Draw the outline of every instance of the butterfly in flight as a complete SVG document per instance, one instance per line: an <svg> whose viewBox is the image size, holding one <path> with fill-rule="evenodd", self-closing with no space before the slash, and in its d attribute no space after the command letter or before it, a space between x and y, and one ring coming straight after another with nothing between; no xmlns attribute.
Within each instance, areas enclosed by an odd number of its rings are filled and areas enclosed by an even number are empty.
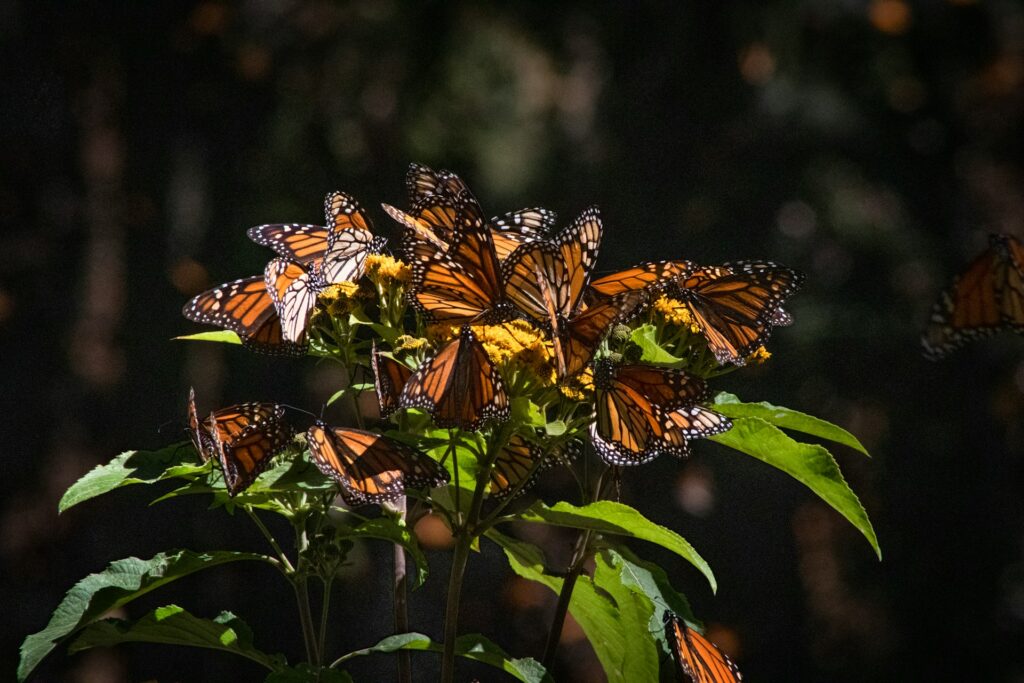
<svg viewBox="0 0 1024 683"><path fill-rule="evenodd" d="M485 422L492 420L506 421L510 414L509 400L499 373L470 327L463 326L457 338L447 343L432 357L423 362L406 381L399 398L399 406L406 408L420 408L430 413L436 425L443 428L459 428L475 431Z"/></svg>
<svg viewBox="0 0 1024 683"><path fill-rule="evenodd" d="M264 276L252 276L219 285L196 296L183 307L183 316L194 322L211 325L235 332L241 340L244 347L260 353L293 357L305 355L308 346L303 342L290 341L284 338L281 321L271 295L266 285Z"/></svg>
<svg viewBox="0 0 1024 683"><path fill-rule="evenodd" d="M373 236L371 219L355 198L345 192L333 191L326 196L324 203L326 226L303 224L267 224L250 228L246 234L256 243L270 248L283 258L304 266L316 265L326 283L331 284L343 281L356 281L363 275L366 256L372 253L381 253L385 243L384 238Z"/></svg>
<svg viewBox="0 0 1024 683"><path fill-rule="evenodd" d="M688 677L690 683L738 683L744 680L736 664L713 643L683 622L681 618L666 610L665 617L666 636L676 661L684 675Z"/></svg>
<svg viewBox="0 0 1024 683"><path fill-rule="evenodd" d="M717 434L731 429L731 422L719 413L698 405L709 397L706 382L683 371L636 364L617 365L605 357L594 362L595 421L590 428L591 439L598 453L607 463L618 466L641 465L664 453L686 458L689 454L688 440Z"/></svg>
<svg viewBox="0 0 1024 683"><path fill-rule="evenodd" d="M575 375L587 365L601 340L613 325L632 315L643 299L639 292L629 291L588 306L583 303L591 272L596 262L603 229L598 208L592 207L585 211L567 228L552 239L525 244L516 249L502 266L508 298L523 314L551 332L560 380Z"/></svg>
<svg viewBox="0 0 1024 683"><path fill-rule="evenodd" d="M371 365L374 375L375 388L381 417L386 418L399 408L399 398L406 383L412 374L412 370L392 357L380 352L374 341L371 352Z"/></svg>
<svg viewBox="0 0 1024 683"><path fill-rule="evenodd" d="M747 357L767 341L774 327L789 324L792 318L781 308L782 303L801 287L803 279L802 274L772 262L742 261L716 266L693 268L677 278L666 290L669 295L686 303L696 323L707 340L709 348L720 364L744 365Z"/></svg>
<svg viewBox="0 0 1024 683"><path fill-rule="evenodd" d="M987 337L1005 330L1024 333L1024 245L1016 237L1006 234L994 234L989 236L989 247L956 276L951 286L943 292L934 306L922 340L925 356L932 360L936 360L963 346L971 340Z"/></svg>
<svg viewBox="0 0 1024 683"><path fill-rule="evenodd" d="M234 496L252 484L258 476L270 463L272 458L290 444L294 432L284 418L284 408L278 404L265 402L251 402L239 404L213 411L205 421L199 423L195 404L194 391L190 390L188 406L191 438L204 462L214 457L219 461L229 495Z"/></svg>
<svg viewBox="0 0 1024 683"><path fill-rule="evenodd" d="M318 422L307 431L307 440L313 461L324 474L339 484L342 497L349 506L378 503L394 500L405 494L406 488L443 487L449 480L448 472L421 451L385 436L364 430L326 426L323 422Z"/></svg>

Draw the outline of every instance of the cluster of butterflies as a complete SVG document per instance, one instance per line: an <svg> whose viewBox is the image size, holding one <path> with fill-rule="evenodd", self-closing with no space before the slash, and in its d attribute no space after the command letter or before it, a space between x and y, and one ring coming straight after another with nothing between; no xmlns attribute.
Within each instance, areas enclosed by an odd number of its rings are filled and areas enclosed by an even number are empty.
<svg viewBox="0 0 1024 683"><path fill-rule="evenodd" d="M247 235L256 243L270 248L278 255L266 264L263 275L243 278L217 286L198 295L184 306L183 315L190 320L223 328L235 332L247 348L260 353L287 356L301 356L307 353L306 327L320 293L329 285L345 281L356 281L363 276L366 256L384 250L386 239L374 235L370 219L357 200L342 191L328 193L325 202L326 225L296 224L267 224L250 228Z"/></svg>
<svg viewBox="0 0 1024 683"><path fill-rule="evenodd" d="M484 423L509 419L510 401L501 377L472 328L524 318L550 337L558 380L565 381L594 365L596 418L590 434L600 456L612 465L639 465L662 453L686 456L689 439L716 434L731 428L727 418L699 405L709 397L706 382L683 371L593 359L600 344L613 326L634 317L644 306L663 294L684 301L718 362L739 365L767 340L773 328L792 322L781 303L801 286L801 275L771 262L745 261L705 267L684 260L647 263L603 277L593 278L604 227L597 207L588 208L562 231L552 235L557 216L544 208L527 208L490 219L458 175L413 164L406 177L409 211L383 204L383 209L403 227L400 256L413 270L406 294L408 302L426 322L460 328L459 334L413 370L392 354L374 348L371 359L382 417L401 407L428 411L437 427L478 430ZM384 242L373 235L368 215L350 195L333 191L325 201L327 225L271 224L251 228L249 237L279 254L267 264L263 278L251 277L216 287L195 297L183 310L188 319L234 330L251 349L275 353L302 353L307 323L319 292L330 283L361 278L367 254L381 251ZM514 436L498 457L491 483L495 496L519 489L544 452L524 437ZM310 446L324 471L354 470L358 458L339 456L346 437L332 439L311 432ZM404 474L406 481L422 481L428 466ZM355 499L358 486L342 482ZM381 452L389 442L382 441L370 453ZM403 480L389 473L388 483Z"/></svg>
<svg viewBox="0 0 1024 683"><path fill-rule="evenodd" d="M989 237L989 246L956 277L950 287L943 292L933 308L930 319L922 339L925 356L935 361L973 340L993 335L1001 331L1024 333L1024 245L1014 235L994 234Z"/></svg>

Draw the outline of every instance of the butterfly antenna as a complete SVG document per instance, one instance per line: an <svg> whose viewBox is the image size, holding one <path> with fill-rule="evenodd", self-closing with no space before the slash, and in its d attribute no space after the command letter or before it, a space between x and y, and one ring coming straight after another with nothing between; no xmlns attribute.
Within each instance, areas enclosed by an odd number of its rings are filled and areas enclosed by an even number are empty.
<svg viewBox="0 0 1024 683"><path fill-rule="evenodd" d="M171 419L161 424L157 429L157 433L161 435L163 434L165 429L170 425L174 424L177 425L181 425L180 420L176 419ZM187 430L187 427L179 427L183 430Z"/></svg>
<svg viewBox="0 0 1024 683"><path fill-rule="evenodd" d="M316 419L317 415L312 412L296 406L289 404L281 403L277 404L285 408L306 414ZM322 418L322 412L320 417Z"/></svg>

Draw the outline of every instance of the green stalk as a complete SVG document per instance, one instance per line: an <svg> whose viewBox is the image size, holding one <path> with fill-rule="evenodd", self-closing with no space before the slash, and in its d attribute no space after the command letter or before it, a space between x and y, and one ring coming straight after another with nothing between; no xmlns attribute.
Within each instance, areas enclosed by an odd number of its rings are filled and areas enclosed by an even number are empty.
<svg viewBox="0 0 1024 683"><path fill-rule="evenodd" d="M561 636L565 619L571 600L575 585L590 554L589 546L593 533L591 529L579 533L574 553L561 588L549 631L541 664L549 671L552 666ZM587 502L592 502L602 499L606 483L606 476L612 469L607 467L598 479L592 500Z"/></svg>
<svg viewBox="0 0 1024 683"><path fill-rule="evenodd" d="M333 582L333 572L331 576L323 581L323 595L321 609L321 617L319 635L318 651L321 662L324 658L329 611L331 596L331 590Z"/></svg>
<svg viewBox="0 0 1024 683"><path fill-rule="evenodd" d="M393 548L394 565L393 598L394 624L396 633L409 633L409 626L407 602L407 560L404 549L400 544L394 543ZM399 650L398 655L398 679L400 683L411 683L412 678L411 669L411 658L408 650ZM403 496L393 503L402 520L407 520L407 498Z"/></svg>
<svg viewBox="0 0 1024 683"><path fill-rule="evenodd" d="M304 577L297 577L293 584L295 590L308 660L315 669L320 667L320 658L313 623L308 592L308 580Z"/></svg>

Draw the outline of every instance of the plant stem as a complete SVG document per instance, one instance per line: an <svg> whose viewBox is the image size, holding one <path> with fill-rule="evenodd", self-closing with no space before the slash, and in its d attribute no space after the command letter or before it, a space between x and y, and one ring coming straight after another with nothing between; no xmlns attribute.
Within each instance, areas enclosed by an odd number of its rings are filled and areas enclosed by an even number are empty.
<svg viewBox="0 0 1024 683"><path fill-rule="evenodd" d="M283 551L271 533L251 508L247 506L242 506L245 510L276 553L284 568L286 574L294 574L295 570L288 557Z"/></svg>
<svg viewBox="0 0 1024 683"><path fill-rule="evenodd" d="M542 660L542 664L548 671L553 663L564 625L564 620L570 604L575 585L582 571L589 554L589 545L593 534L592 530L587 530L580 533L577 539L572 558L560 591L555 611L549 631ZM607 467L598 479L593 496L591 502L597 501L602 498L607 481L607 475L613 470Z"/></svg>
<svg viewBox="0 0 1024 683"><path fill-rule="evenodd" d="M293 585L295 592L304 639L307 658L311 665L319 667L319 655L316 649L316 640L314 634L306 579L300 578L294 581Z"/></svg>
<svg viewBox="0 0 1024 683"><path fill-rule="evenodd" d="M404 548L399 543L393 544L394 562L393 602L395 633L408 633L409 627L407 600L407 560ZM408 650L399 650L398 655L398 679L400 683L411 683L411 658ZM401 520L407 519L407 498L402 496L392 504L399 512Z"/></svg>
<svg viewBox="0 0 1024 683"><path fill-rule="evenodd" d="M452 563L445 616L445 622L441 682L446 683L452 683L454 676L455 642L457 637L458 620L461 591L461 587L472 541L469 534L464 530L458 537Z"/></svg>
<svg viewBox="0 0 1024 683"><path fill-rule="evenodd" d="M333 582L333 574L323 581L323 595L321 609L321 617L318 646L319 660L324 660L329 611L331 596L331 590Z"/></svg>

